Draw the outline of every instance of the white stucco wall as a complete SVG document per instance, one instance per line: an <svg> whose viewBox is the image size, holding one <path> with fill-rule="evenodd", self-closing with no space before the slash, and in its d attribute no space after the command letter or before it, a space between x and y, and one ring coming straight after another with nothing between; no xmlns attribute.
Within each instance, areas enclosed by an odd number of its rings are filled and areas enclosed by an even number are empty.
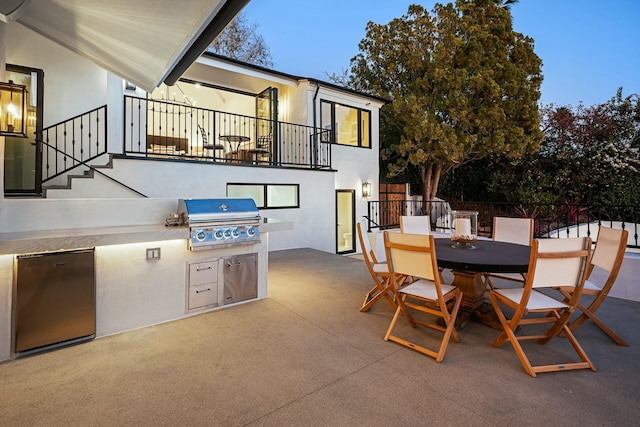
<svg viewBox="0 0 640 427"><path fill-rule="evenodd" d="M335 220L335 173L325 171L289 170L247 166L226 166L222 164L177 161L173 162L161 161L114 159L114 168L103 171L108 175L123 182L152 199L142 199L98 174L92 179L74 179L72 190L50 191L48 202L54 202L53 197L60 198L56 204L40 205L53 215L52 209L58 209L61 214L68 214L76 209L87 213L88 218L76 218L80 226L95 219L96 209L87 207L95 203L91 200L99 195L102 204L98 210L111 211L106 221L113 222L116 216L122 216L123 212L117 211L122 199L127 201L126 210L130 215L131 220L142 221L144 217L143 210L150 210L150 220L160 223L176 209L160 202L154 203L148 200L176 200L180 198L215 198L226 197L226 183L295 184L300 185L300 207L287 209L265 209L260 212L261 216L293 221L294 230L274 232L270 238L270 250L276 250L307 247L329 252L335 252L334 228ZM29 201L22 201L18 209L30 210ZM12 214L12 221L21 222L21 214ZM37 209L39 200L31 201L33 209ZM170 208L159 212L165 206ZM25 214L33 219L33 215Z"/></svg>

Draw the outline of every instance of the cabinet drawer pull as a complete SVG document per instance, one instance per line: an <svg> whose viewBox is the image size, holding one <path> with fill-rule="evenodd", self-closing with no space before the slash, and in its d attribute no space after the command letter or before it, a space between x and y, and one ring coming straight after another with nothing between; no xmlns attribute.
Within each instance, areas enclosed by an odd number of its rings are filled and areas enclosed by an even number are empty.
<svg viewBox="0 0 640 427"><path fill-rule="evenodd" d="M210 266L205 267L207 268L202 268L202 269L199 267L196 268L196 272L197 271L211 270L213 268Z"/></svg>
<svg viewBox="0 0 640 427"><path fill-rule="evenodd" d="M206 291L211 291L211 288L206 288L208 289L198 290L197 288L195 292L198 294L199 293L208 292Z"/></svg>

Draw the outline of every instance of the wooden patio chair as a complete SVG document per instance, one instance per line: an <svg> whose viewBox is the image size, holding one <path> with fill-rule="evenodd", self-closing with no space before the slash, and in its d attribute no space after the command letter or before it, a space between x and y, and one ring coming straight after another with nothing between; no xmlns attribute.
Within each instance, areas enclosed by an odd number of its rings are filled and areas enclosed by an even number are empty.
<svg viewBox="0 0 640 427"><path fill-rule="evenodd" d="M379 262L376 257L370 243L368 235L366 234L367 226L367 220L363 218L356 225L359 240L364 260L368 270L375 284L375 285L366 295L363 303L359 311L364 312L368 311L376 302L382 298L386 299L394 310L396 309L396 304L392 296L391 285L391 276L387 261Z"/></svg>
<svg viewBox="0 0 640 427"><path fill-rule="evenodd" d="M493 219L492 239L495 241L531 246L533 239L534 224L532 218L520 218L498 217L496 215ZM491 277L519 283L524 285L526 274L522 273L488 273L484 275L484 282L487 290L493 289L494 285L491 280Z"/></svg>
<svg viewBox="0 0 640 427"><path fill-rule="evenodd" d="M419 234L431 234L430 223L430 219L428 215L424 215L420 216L400 216L400 228L402 233Z"/></svg>
<svg viewBox="0 0 640 427"><path fill-rule="evenodd" d="M589 319L590 319L614 341L620 346L630 346L625 341L595 315L596 311L605 300L615 282L621 267L625 252L628 238L628 231L600 226L590 264L587 267L587 277L582 294L594 297L591 303L586 307L579 302L577 306L582 313L568 324L573 333ZM606 280L603 282L592 279L592 272L597 268L607 272ZM560 290L567 299L571 298L572 288L560 288Z"/></svg>
<svg viewBox="0 0 640 427"><path fill-rule="evenodd" d="M534 378L537 373L581 369L590 369L595 372L595 367L586 354L569 328L568 323L578 303L585 282L586 270L590 260L591 238L552 238L533 241L528 271L524 287L497 289L491 289L489 297L504 330L491 344L495 347L499 347L508 340L512 345L526 372ZM537 340L539 344L545 344L562 332L580 358L580 362L559 363L533 366L519 342L525 340ZM569 300L560 301L538 290L544 288L556 288L560 286L571 286L573 291ZM516 335L516 331L521 334L523 329L532 325L538 326L544 324L551 324L546 332L529 335ZM513 316L507 320L501 304L513 310Z"/></svg>
<svg viewBox="0 0 640 427"><path fill-rule="evenodd" d="M449 342L452 337L458 343L459 337L454 325L455 321L462 299L462 292L456 287L442 283L442 278L437 265L434 239L432 235L385 232L384 236L388 262L392 274L391 278L392 288L397 303L397 307L384 339L395 342L432 357L438 362L443 360ZM437 350L430 349L394 334L400 315L405 317L411 327L421 326L442 332L443 336ZM444 319L444 327L435 322L429 324L422 315L419 320L411 311L425 313ZM397 275L414 277L416 280L402 287ZM449 309L448 302L452 302Z"/></svg>

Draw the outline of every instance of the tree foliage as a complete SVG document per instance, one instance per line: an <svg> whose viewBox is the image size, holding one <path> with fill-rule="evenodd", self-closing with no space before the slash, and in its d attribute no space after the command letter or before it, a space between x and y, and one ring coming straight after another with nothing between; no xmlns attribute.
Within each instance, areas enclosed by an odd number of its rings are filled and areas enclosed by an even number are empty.
<svg viewBox="0 0 640 427"><path fill-rule="evenodd" d="M542 109L541 128L544 134L544 139L538 152L524 157L519 162L510 162L505 159L497 160L493 177L488 184L499 199L511 201L532 201L546 203L554 203L563 201L584 203L596 206L611 205L640 205L640 194L637 189L640 185L640 99L637 94L624 97L620 88L608 102L588 107L581 105L575 108L568 106L557 107L550 105Z"/></svg>
<svg viewBox="0 0 640 427"><path fill-rule="evenodd" d="M224 56L252 64L267 67L273 66L270 50L265 41L262 35L258 33L258 27L257 23L249 23L244 13L241 13L236 16L210 46L208 51Z"/></svg>
<svg viewBox="0 0 640 427"><path fill-rule="evenodd" d="M537 150L542 137L539 126L538 100L541 81L541 62L533 50L533 40L513 31L510 10L497 0L458 0L453 4L436 4L431 14L419 5L410 5L406 15L382 25L368 22L365 37L359 44L360 53L351 60L350 87L392 100L381 111L380 135L383 146L382 155L389 161L389 175L399 175L414 165L419 170L425 199L435 198L441 175L468 162L483 158L493 153L503 153L513 159Z"/></svg>

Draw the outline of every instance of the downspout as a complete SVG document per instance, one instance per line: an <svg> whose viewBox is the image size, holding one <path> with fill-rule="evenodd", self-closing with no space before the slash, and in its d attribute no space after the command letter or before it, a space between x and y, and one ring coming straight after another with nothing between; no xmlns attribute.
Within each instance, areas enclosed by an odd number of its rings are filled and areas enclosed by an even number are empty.
<svg viewBox="0 0 640 427"><path fill-rule="evenodd" d="M316 90L313 99L313 127L316 128L317 105L316 101L320 86L319 83L316 83Z"/></svg>
<svg viewBox="0 0 640 427"><path fill-rule="evenodd" d="M313 132L316 133L317 125L317 98L320 86L320 84L316 82L316 88L313 99L313 128L314 128ZM316 134L314 140L314 145L312 155L312 160L314 168L317 164L317 159L318 141L320 135Z"/></svg>

